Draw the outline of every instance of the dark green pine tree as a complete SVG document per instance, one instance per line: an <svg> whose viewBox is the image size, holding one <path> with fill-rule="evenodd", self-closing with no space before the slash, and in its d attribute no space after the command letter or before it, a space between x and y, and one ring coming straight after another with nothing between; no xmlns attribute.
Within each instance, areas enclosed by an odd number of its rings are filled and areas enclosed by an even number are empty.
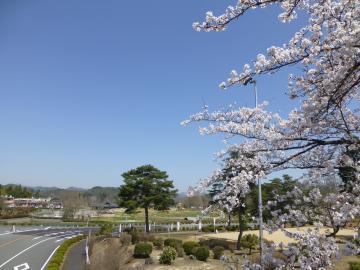
<svg viewBox="0 0 360 270"><path fill-rule="evenodd" d="M153 208L157 210L167 210L170 206L174 204L174 198L177 192L174 188L173 181L168 180L168 176L166 172L158 169L151 165L144 165L121 174L124 180L124 184L120 186L119 195L119 206L126 208L126 213L130 213L139 208L143 208L145 213L145 224L146 232L149 232L149 209Z"/></svg>

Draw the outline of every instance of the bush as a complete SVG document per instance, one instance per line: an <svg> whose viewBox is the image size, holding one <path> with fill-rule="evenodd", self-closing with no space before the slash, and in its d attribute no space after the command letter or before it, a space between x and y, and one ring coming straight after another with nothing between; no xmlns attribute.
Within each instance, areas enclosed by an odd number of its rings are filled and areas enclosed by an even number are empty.
<svg viewBox="0 0 360 270"><path fill-rule="evenodd" d="M182 241L178 239L170 238L166 239L165 238L164 245L165 246L169 246L175 248L176 248L176 246L180 244L181 245L182 245Z"/></svg>
<svg viewBox="0 0 360 270"><path fill-rule="evenodd" d="M235 225L230 225L232 226L227 226L226 229L228 231L238 231L239 230L239 226Z"/></svg>
<svg viewBox="0 0 360 270"><path fill-rule="evenodd" d="M102 235L107 235L112 233L113 229L113 224L109 223L104 223L106 224L102 224L100 230L99 234L100 233Z"/></svg>
<svg viewBox="0 0 360 270"><path fill-rule="evenodd" d="M349 264L350 270L360 270L360 262L349 262Z"/></svg>
<svg viewBox="0 0 360 270"><path fill-rule="evenodd" d="M126 246L131 244L132 243L132 239L131 235L130 235L126 233L125 234L121 234L120 239L120 243L121 241L122 245Z"/></svg>
<svg viewBox="0 0 360 270"><path fill-rule="evenodd" d="M139 233L134 229L132 230L130 230L129 233L131 236L131 240L132 244L135 244L139 242Z"/></svg>
<svg viewBox="0 0 360 270"><path fill-rule="evenodd" d="M216 259L220 259L220 258L224 253L224 248L221 246L217 246L215 247L214 247L213 251L214 255L213 258Z"/></svg>
<svg viewBox="0 0 360 270"><path fill-rule="evenodd" d="M145 233L140 233L138 236L138 241L141 242L153 242L155 240L155 236L153 234Z"/></svg>
<svg viewBox="0 0 360 270"><path fill-rule="evenodd" d="M144 242L140 242L135 245L134 252L134 257L137 258L148 258L152 252L152 244Z"/></svg>
<svg viewBox="0 0 360 270"><path fill-rule="evenodd" d="M217 246L221 246L225 249L230 249L230 244L227 240L219 239L203 239L199 241L200 246L207 246L211 249L212 249Z"/></svg>
<svg viewBox="0 0 360 270"><path fill-rule="evenodd" d="M240 242L242 247L250 249L249 250L249 254L251 254L251 250L255 248L259 243L259 237L257 235L253 234L247 234L242 237Z"/></svg>
<svg viewBox="0 0 360 270"><path fill-rule="evenodd" d="M184 242L183 247L184 251L186 255L192 255L190 254L194 255L194 253L192 252L195 247L199 247L199 243L194 241L186 241L188 242Z"/></svg>
<svg viewBox="0 0 360 270"><path fill-rule="evenodd" d="M165 264L169 265L171 264L173 260L175 260L177 255L176 251L173 247L167 246L164 250L160 256L159 260L160 264Z"/></svg>
<svg viewBox="0 0 360 270"><path fill-rule="evenodd" d="M202 261L206 261L209 256L210 252L209 254L209 248L205 246L204 246L197 248L195 255L197 259L198 260Z"/></svg>
<svg viewBox="0 0 360 270"><path fill-rule="evenodd" d="M163 239L159 238L155 238L152 242L154 246L158 249L162 249L164 245L164 243Z"/></svg>

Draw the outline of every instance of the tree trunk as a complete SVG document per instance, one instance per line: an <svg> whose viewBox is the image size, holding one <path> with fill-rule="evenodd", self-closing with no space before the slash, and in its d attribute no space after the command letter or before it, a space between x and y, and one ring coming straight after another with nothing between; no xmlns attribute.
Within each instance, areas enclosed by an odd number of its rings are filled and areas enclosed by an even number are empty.
<svg viewBox="0 0 360 270"><path fill-rule="evenodd" d="M340 228L338 225L337 227L335 227L333 228L333 232L325 236L328 237L335 237L338 232L339 232Z"/></svg>
<svg viewBox="0 0 360 270"><path fill-rule="evenodd" d="M231 225L231 212L229 213L228 214L227 227L230 227Z"/></svg>
<svg viewBox="0 0 360 270"><path fill-rule="evenodd" d="M145 229L146 233L149 233L149 217L148 210L148 206L146 206L145 209Z"/></svg>
<svg viewBox="0 0 360 270"><path fill-rule="evenodd" d="M241 248L241 240L243 233L245 229L245 224L243 216L244 212L242 207L240 207L238 211L239 230L239 233L237 243L237 250L240 250Z"/></svg>

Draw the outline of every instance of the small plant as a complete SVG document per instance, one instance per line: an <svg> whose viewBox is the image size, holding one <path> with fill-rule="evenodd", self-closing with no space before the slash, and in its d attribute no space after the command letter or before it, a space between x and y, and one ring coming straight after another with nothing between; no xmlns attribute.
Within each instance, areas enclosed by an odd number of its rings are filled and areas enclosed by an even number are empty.
<svg viewBox="0 0 360 270"><path fill-rule="evenodd" d="M162 249L164 245L164 243L163 239L159 238L155 238L152 242L154 246L158 249Z"/></svg>
<svg viewBox="0 0 360 270"><path fill-rule="evenodd" d="M186 241L188 242L184 242L183 247L184 251L186 255L194 255L194 253L192 252L195 247L199 247L199 243L194 241Z"/></svg>
<svg viewBox="0 0 360 270"><path fill-rule="evenodd" d="M221 246L217 246L215 247L214 247L213 251L214 255L213 258L216 259L220 259L220 258L224 253L224 248Z"/></svg>
<svg viewBox="0 0 360 270"><path fill-rule="evenodd" d="M173 247L167 246L164 250L160 256L159 260L160 264L162 264L171 265L172 261L174 261L175 260L177 255L176 251Z"/></svg>
<svg viewBox="0 0 360 270"><path fill-rule="evenodd" d="M134 252L134 257L137 258L148 258L152 252L152 244L144 242L140 242L135 245Z"/></svg>
<svg viewBox="0 0 360 270"><path fill-rule="evenodd" d="M240 242L242 247L250 249L249 250L249 256L251 253L252 249L254 249L259 243L259 237L257 235L253 234L248 234L243 236Z"/></svg>
<svg viewBox="0 0 360 270"><path fill-rule="evenodd" d="M204 246L197 248L196 251L195 255L197 260L204 261L206 261L210 254L209 249L208 247Z"/></svg>

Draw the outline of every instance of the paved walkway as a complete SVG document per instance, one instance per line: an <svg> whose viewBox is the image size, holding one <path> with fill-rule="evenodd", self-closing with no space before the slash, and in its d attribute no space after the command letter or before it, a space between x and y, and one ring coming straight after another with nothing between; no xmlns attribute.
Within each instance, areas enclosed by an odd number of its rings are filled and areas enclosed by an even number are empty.
<svg viewBox="0 0 360 270"><path fill-rule="evenodd" d="M86 240L83 240L78 243L77 243L73 246L72 246L67 255L63 266L63 270L85 270L86 268L85 253L85 246Z"/></svg>

